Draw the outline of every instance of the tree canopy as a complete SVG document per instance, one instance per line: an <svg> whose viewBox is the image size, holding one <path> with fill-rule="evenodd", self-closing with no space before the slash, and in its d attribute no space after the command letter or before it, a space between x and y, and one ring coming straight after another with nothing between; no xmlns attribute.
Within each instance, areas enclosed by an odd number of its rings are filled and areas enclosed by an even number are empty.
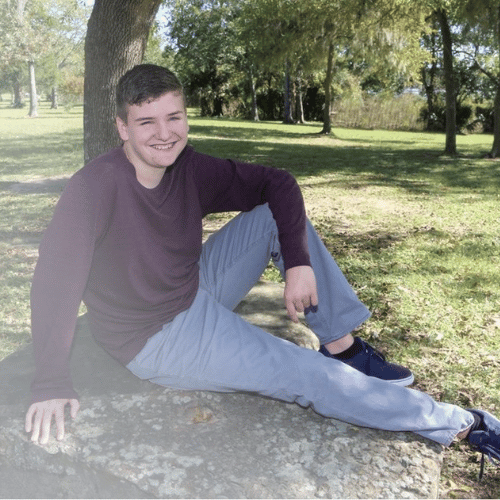
<svg viewBox="0 0 500 500"><path fill-rule="evenodd" d="M494 133L494 143L490 154L497 157L500 147L500 117L499 6L496 0L248 0L97 0L91 8L82 0L0 0L0 80L2 88L12 90L13 105L21 106L29 81L28 67L36 71L37 88L49 95L56 106L58 89L68 102L82 95L84 75L84 40L85 34L86 143L101 142L97 148L86 148L87 159L117 140L111 122L113 89L119 74L142 59L172 67L184 83L189 99L201 109L202 114L212 116L231 115L254 119L281 119L288 122L323 121L322 133L333 132L332 114L347 98L362 101L381 95L397 96L408 89L419 89L425 100L421 117L429 130L446 130L445 153L456 154L455 134L463 130L482 130ZM161 3L166 23L153 22ZM91 120L92 109L107 110L101 119ZM90 138L96 128L105 130L104 139Z"/></svg>

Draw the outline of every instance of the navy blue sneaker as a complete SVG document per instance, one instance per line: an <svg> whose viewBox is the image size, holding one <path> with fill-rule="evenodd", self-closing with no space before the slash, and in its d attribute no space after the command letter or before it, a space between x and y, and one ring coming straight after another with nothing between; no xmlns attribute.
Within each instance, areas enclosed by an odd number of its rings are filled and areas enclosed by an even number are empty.
<svg viewBox="0 0 500 500"><path fill-rule="evenodd" d="M475 422L467 438L468 442L475 448L482 453L480 473L479 474L479 480L482 479L484 471L484 456L487 455L490 462L500 466L500 421L488 412L482 410L472 409L470 411L475 417Z"/></svg>
<svg viewBox="0 0 500 500"><path fill-rule="evenodd" d="M358 337L355 337L355 342L347 351L333 356L324 346L321 346L319 352L328 357L339 360L367 375L385 380L392 383L403 386L407 386L413 383L414 377L412 373L408 368L392 363L387 362L383 354Z"/></svg>

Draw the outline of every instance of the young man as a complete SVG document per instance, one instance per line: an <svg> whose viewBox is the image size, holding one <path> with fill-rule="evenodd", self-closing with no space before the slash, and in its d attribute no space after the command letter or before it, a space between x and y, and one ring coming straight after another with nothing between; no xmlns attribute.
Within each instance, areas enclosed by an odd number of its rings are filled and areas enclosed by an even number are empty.
<svg viewBox="0 0 500 500"><path fill-rule="evenodd" d="M123 145L89 163L72 177L62 195L43 240L32 286L32 327L36 367L32 403L26 415L26 431L32 433L32 441L47 442L54 417L59 440L64 437L64 406L70 403L73 418L79 409L78 397L72 388L69 371L69 357L80 301L86 303L91 330L99 344L140 378L173 388L223 391L248 391L312 407L320 414L359 425L395 431L411 431L448 446L456 437L466 438L491 457L500 458L500 422L484 411L470 411L435 401L426 394L404 387L414 381L410 370L388 362L360 338L353 338L350 332L369 317L369 311L357 298L306 217L300 189L293 177L284 171L201 155L188 146L188 125L182 88L176 77L165 68L140 64L124 75L117 86L117 126ZM319 353L276 338L249 324L232 312L258 279L271 258L285 276L285 306L293 322L301 311L322 345ZM237 210L243 212L202 245L202 218L209 213Z"/></svg>

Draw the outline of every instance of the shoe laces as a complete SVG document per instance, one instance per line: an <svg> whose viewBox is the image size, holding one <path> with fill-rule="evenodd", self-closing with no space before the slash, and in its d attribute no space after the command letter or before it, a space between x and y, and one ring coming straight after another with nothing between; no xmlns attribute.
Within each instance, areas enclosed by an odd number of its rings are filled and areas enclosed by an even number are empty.
<svg viewBox="0 0 500 500"><path fill-rule="evenodd" d="M384 354L380 351L372 346L365 342L363 342L365 351L369 354L375 355L379 357L385 362L386 359Z"/></svg>
<svg viewBox="0 0 500 500"><path fill-rule="evenodd" d="M474 445L478 450L481 454L480 470L478 480L481 481L483 477L484 473L485 463L485 456L487 456L490 463L500 466L500 450L489 443L491 436L497 436L500 440L500 434L491 428L483 430L478 432L485 432L483 439L480 439L479 443Z"/></svg>
<svg viewBox="0 0 500 500"><path fill-rule="evenodd" d="M480 470L478 480L481 481L484 473L485 461L485 454L491 463L500 466L500 454L498 450L487 444L478 449L481 453L481 457Z"/></svg>

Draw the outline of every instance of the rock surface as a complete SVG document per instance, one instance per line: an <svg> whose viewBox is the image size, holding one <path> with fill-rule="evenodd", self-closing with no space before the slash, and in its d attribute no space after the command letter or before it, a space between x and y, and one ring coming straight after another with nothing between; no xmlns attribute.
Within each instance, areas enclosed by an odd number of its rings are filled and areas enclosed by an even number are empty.
<svg viewBox="0 0 500 500"><path fill-rule="evenodd" d="M76 420L67 422L65 441L58 442L54 438L45 446L32 444L22 428L32 370L31 350L29 346L0 362L0 498L392 498L436 498L441 464L441 446L408 433L392 433L356 427L339 421L324 418L301 407L247 394L219 394L207 392L169 390L137 379L100 349L90 337L84 317L80 319L72 359L73 380L81 398L81 410ZM279 285L260 283L238 308L238 312L248 320L273 333L310 348L317 348L317 340L305 326L292 324L286 317L282 304L282 289Z"/></svg>

